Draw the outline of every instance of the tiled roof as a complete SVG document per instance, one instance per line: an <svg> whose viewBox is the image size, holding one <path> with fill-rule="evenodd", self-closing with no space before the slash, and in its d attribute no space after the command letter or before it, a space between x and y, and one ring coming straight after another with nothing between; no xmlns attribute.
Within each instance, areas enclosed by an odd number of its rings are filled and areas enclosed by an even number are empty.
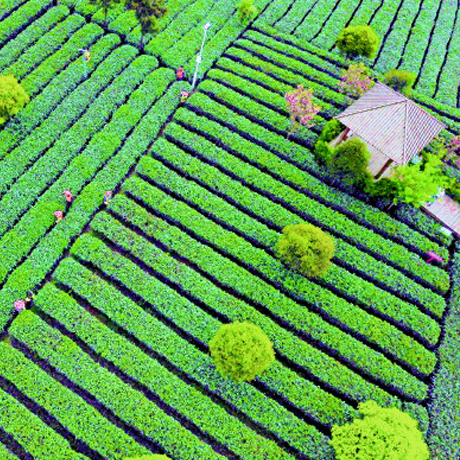
<svg viewBox="0 0 460 460"><path fill-rule="evenodd" d="M445 125L412 101L382 83L378 83L369 90L358 100L351 105L343 112L336 117L357 136L381 152L386 156L399 164L406 164L415 156L435 137L444 129Z"/></svg>

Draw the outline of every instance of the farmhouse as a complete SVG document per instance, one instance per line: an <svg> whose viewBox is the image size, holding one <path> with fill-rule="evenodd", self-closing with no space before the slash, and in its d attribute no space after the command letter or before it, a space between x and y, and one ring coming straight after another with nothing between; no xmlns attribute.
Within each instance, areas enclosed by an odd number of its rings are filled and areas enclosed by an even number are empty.
<svg viewBox="0 0 460 460"><path fill-rule="evenodd" d="M351 137L356 136L365 142L371 155L369 169L376 179L390 175L393 168L399 165L404 165L408 163L445 128L445 125L412 101L382 83L378 83L358 100L336 117L346 128L335 141L336 145Z"/></svg>

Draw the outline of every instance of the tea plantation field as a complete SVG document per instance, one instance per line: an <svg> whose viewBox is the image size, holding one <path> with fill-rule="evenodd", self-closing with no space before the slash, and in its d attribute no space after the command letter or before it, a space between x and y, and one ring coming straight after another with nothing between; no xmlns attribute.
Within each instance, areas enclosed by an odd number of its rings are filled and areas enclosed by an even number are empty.
<svg viewBox="0 0 460 460"><path fill-rule="evenodd" d="M334 460L330 429L355 419L359 402L368 400L407 411L418 421L434 459L460 459L460 353L460 241L439 231L439 224L422 213L401 206L389 213L370 204L363 194L348 192L314 160L312 150L324 124L351 103L337 88L345 62L333 43L344 26L370 23L383 41L375 59L366 61L377 73L400 67L418 75L412 99L443 122L451 134L460 134L460 1L447 0L255 0L259 15L244 27L237 18L237 0L170 0L158 34L143 37L136 15L120 4L110 9L106 22L101 8L86 0L4 0L0 5L0 74L14 74L31 98L29 104L0 129L0 459L120 459L160 452L175 460L273 460L277 459ZM221 324L245 320L261 327L273 343L277 360L260 377L247 384L225 379L216 371L208 345ZM275 248L283 226L303 222L313 223L333 236L336 246L332 267L324 278L310 279L290 270L276 258ZM284 94L299 84L312 89L322 108L314 127L288 137L290 125ZM189 91L206 21L211 23L203 50L197 90L181 105L179 91ZM12 305L29 291L35 293L33 308L17 313ZM426 264L426 253L433 250L445 260L442 266ZM92 52L85 76L80 48ZM187 81L176 81L175 69L185 67ZM67 204L61 192L71 190L74 200ZM109 189L114 197L107 206L102 200ZM65 214L58 224L53 213L59 209Z"/></svg>

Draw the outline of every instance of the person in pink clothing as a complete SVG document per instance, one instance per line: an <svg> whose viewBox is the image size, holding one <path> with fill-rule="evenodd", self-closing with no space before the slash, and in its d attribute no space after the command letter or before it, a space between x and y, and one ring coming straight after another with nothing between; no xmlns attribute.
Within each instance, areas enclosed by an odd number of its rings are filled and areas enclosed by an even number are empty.
<svg viewBox="0 0 460 460"><path fill-rule="evenodd" d="M24 300L20 299L14 302L14 306L15 310L19 312L25 309L26 308L26 304L25 304Z"/></svg>
<svg viewBox="0 0 460 460"><path fill-rule="evenodd" d="M73 195L70 190L63 190L65 191L61 194L64 195L67 203L71 203L73 200Z"/></svg>
<svg viewBox="0 0 460 460"><path fill-rule="evenodd" d="M64 216L63 212L60 210L58 210L54 212L54 216L56 217L56 223L59 223L62 219Z"/></svg>

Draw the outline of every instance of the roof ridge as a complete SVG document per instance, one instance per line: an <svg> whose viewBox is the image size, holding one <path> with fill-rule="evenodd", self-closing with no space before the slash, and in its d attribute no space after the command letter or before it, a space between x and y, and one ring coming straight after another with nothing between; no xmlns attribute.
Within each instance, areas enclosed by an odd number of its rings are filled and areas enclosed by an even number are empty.
<svg viewBox="0 0 460 460"><path fill-rule="evenodd" d="M385 107L387 107L403 103L405 103L408 101L402 100L401 101L397 101L388 103L385 103L381 105L368 108L364 108L359 110L357 110L352 113L346 114L343 112L335 117L333 118L338 118L344 116L342 117L352 116L359 113L363 113L369 111L371 111ZM344 110L346 111L348 108Z"/></svg>
<svg viewBox="0 0 460 460"><path fill-rule="evenodd" d="M406 156L407 139L408 135L407 133L408 125L408 105L406 102L405 106L405 110L403 124L404 122L403 131L403 147L402 156L403 164L405 164Z"/></svg>

